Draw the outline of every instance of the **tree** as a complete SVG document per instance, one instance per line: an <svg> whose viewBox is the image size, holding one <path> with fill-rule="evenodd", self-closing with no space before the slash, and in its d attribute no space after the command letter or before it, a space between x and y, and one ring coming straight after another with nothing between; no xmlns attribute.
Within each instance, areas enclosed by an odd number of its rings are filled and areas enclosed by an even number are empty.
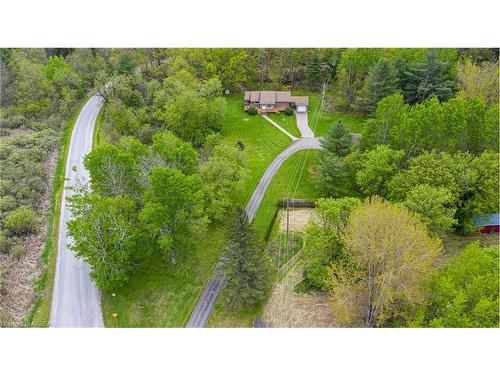
<svg viewBox="0 0 500 375"><path fill-rule="evenodd" d="M250 225L244 209L238 206L235 210L234 215L229 224L229 239L221 259L220 270L225 279L224 292L228 305L236 309L250 307L255 305L263 300L269 287L270 276L267 262L262 252L259 247L258 236L256 232Z"/></svg>
<svg viewBox="0 0 500 375"><path fill-rule="evenodd" d="M477 240L465 247L460 254L454 257L441 269L431 275L424 285L426 299L416 313L411 325L415 327L451 327L455 328L464 327L499 327L499 274L498 270L499 256L499 246L494 246L482 248Z"/></svg>
<svg viewBox="0 0 500 375"><path fill-rule="evenodd" d="M386 195L386 185L391 178L396 174L399 169L399 166L404 156L404 152L393 150L389 147L384 145L380 145L366 154L366 158L363 167L356 173L356 181L361 187L364 193L368 195L375 194Z"/></svg>
<svg viewBox="0 0 500 375"><path fill-rule="evenodd" d="M321 140L321 145L324 150L334 155L341 157L346 155L349 151L352 142L351 135L349 131L344 125L341 121L337 121L329 130L327 135Z"/></svg>
<svg viewBox="0 0 500 375"><path fill-rule="evenodd" d="M151 187L146 193L144 199L145 205L139 215L144 236L152 252L158 252L165 258L169 257L174 266L177 261L177 253L187 247L192 239L203 233L206 226L206 220L203 210L201 184L200 176L194 175L186 176L181 171L165 167L154 167L151 173Z"/></svg>
<svg viewBox="0 0 500 375"><path fill-rule="evenodd" d="M194 173L196 169L198 160L197 159L197 153L190 142L185 142L178 138L168 131L160 132L153 135L152 151L164 161L168 167L180 170L186 175Z"/></svg>
<svg viewBox="0 0 500 375"><path fill-rule="evenodd" d="M499 100L498 85L499 87L499 72L498 63L490 62L484 62L480 64L476 64L469 59L457 65L457 77L460 87L458 94L458 96L466 99L475 98L483 100L489 105L498 104Z"/></svg>
<svg viewBox="0 0 500 375"><path fill-rule="evenodd" d="M97 194L82 191L69 198L70 208L74 216L68 223L68 234L74 238L74 243L71 247L78 257L83 258L91 267L90 277L94 280L99 288L108 290L122 286L128 279L133 268L136 255L136 237L137 211L134 201L127 196L101 197Z"/></svg>
<svg viewBox="0 0 500 375"><path fill-rule="evenodd" d="M498 152L486 152L474 158L467 159L462 163L456 160L456 166L464 165L460 174L458 174L461 184L460 199L458 205L459 209L457 215L460 221L461 230L465 232L472 232L477 229L474 224L474 220L477 216L499 212L499 188L498 184L499 180L499 156Z"/></svg>
<svg viewBox="0 0 500 375"><path fill-rule="evenodd" d="M400 206L395 206L375 196L365 202L351 211L346 227L342 234L342 240L349 258L345 265L341 263L332 267L332 305L337 319L343 324L353 326L383 326L390 319L402 318L402 305L413 305L422 299L420 286L425 277L433 268L441 249L441 241L428 235L425 227L419 220L417 215Z"/></svg>
<svg viewBox="0 0 500 375"><path fill-rule="evenodd" d="M430 97L434 96L441 100L446 100L453 96L455 87L455 83L451 71L451 64L447 61L439 59L438 53L434 48L428 52L426 61L411 64L403 71L402 86L406 101L413 104L414 103L421 102Z"/></svg>
<svg viewBox="0 0 500 375"><path fill-rule="evenodd" d="M454 168L455 160L449 153L443 153L432 152L425 153L415 158L410 159L407 168L398 172L387 184L388 198L393 201L404 201L408 192L418 185L425 184L434 187L441 187L452 193L454 197L458 198L460 189L457 180Z"/></svg>
<svg viewBox="0 0 500 375"><path fill-rule="evenodd" d="M368 149L377 144L392 144L391 134L393 133L393 129L399 126L409 111L409 107L404 101L402 94L394 94L384 98L378 102L374 120L368 120L364 129L360 143L361 149Z"/></svg>
<svg viewBox="0 0 500 375"><path fill-rule="evenodd" d="M327 291L328 286L329 268L332 263L341 261L346 257L340 239L340 234L344 228L352 209L362 203L359 199L347 197L338 199L326 198L321 198L316 202L317 210L317 216L308 223L306 230L305 246L303 256L305 263L303 271L304 281L309 287Z"/></svg>
<svg viewBox="0 0 500 375"><path fill-rule="evenodd" d="M360 111L364 112L373 113L377 107L377 103L383 98L397 92L399 87L398 76L397 70L391 62L387 59L384 58L379 60L377 64L372 67L364 83L363 89L361 91L361 95L358 99L357 106Z"/></svg>
<svg viewBox="0 0 500 375"><path fill-rule="evenodd" d="M135 135L138 131L140 126L138 118L132 109L125 106L120 100L109 98L109 93L107 98L108 102L106 106L106 122L110 124L115 139L125 135Z"/></svg>
<svg viewBox="0 0 500 375"><path fill-rule="evenodd" d="M247 176L247 171L243 165L243 161L237 149L224 144L216 145L208 161L200 167L200 175L203 182L203 189L205 202L208 216L215 221L223 221L234 207L236 201L237 195L242 189Z"/></svg>
<svg viewBox="0 0 500 375"><path fill-rule="evenodd" d="M452 227L458 223L454 217L456 210L456 200L450 191L443 187L434 187L424 184L416 186L409 191L403 203L407 208L421 216L422 222L426 224L430 232L436 234L443 234L451 231Z"/></svg>
<svg viewBox="0 0 500 375"><path fill-rule="evenodd" d="M3 220L3 224L5 228L14 234L19 235L23 235L28 234L34 231L38 220L35 212L31 208L27 207L19 207L12 211L7 214Z"/></svg>
<svg viewBox="0 0 500 375"><path fill-rule="evenodd" d="M137 168L136 157L132 152L123 150L118 146L110 144L104 144L98 146L85 157L84 165L88 170L90 174L92 189L101 195L106 196L115 196L127 194L131 196L138 196L141 192L140 185L138 179L139 173Z"/></svg>
<svg viewBox="0 0 500 375"><path fill-rule="evenodd" d="M118 58L118 61L116 65L116 70L117 74L128 74L132 73L135 67L134 61L130 55L124 52L121 52Z"/></svg>

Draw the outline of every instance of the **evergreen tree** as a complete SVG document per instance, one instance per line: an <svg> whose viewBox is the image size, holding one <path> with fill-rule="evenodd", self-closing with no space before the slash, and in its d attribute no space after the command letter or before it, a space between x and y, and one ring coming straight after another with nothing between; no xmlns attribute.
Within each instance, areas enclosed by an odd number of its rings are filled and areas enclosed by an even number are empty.
<svg viewBox="0 0 500 375"><path fill-rule="evenodd" d="M330 153L340 157L347 155L351 144L351 135L348 129L344 125L340 120L330 128L328 133L321 142L321 144L324 150Z"/></svg>
<svg viewBox="0 0 500 375"><path fill-rule="evenodd" d="M393 94L397 92L399 86L398 73L394 65L388 59L381 59L376 65L372 67L366 79L357 104L358 110L365 112L372 113L375 111L378 101L385 97Z"/></svg>
<svg viewBox="0 0 500 375"><path fill-rule="evenodd" d="M422 63L416 63L406 67L402 73L402 86L406 102L413 103L421 102L430 97L435 95L441 101L446 100L453 96L455 87L455 83L452 78L448 62L439 60L437 54L437 50L430 50L426 61Z"/></svg>
<svg viewBox="0 0 500 375"><path fill-rule="evenodd" d="M238 206L235 211L234 216L229 225L229 240L222 258L221 266L221 270L226 279L225 288L225 296L229 305L235 308L243 308L252 306L261 301L265 296L269 283L269 277L268 266L263 254L259 248L258 236L255 230L251 228L244 209Z"/></svg>

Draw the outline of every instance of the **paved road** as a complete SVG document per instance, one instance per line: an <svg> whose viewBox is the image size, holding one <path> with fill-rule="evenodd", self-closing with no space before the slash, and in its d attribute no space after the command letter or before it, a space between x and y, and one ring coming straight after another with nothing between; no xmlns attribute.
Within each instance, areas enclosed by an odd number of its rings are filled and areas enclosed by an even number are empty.
<svg viewBox="0 0 500 375"><path fill-rule="evenodd" d="M254 191L246 207L246 211L249 221L252 222L264 197L266 191L272 179L286 159L296 152L309 149L321 149L320 143L318 138L300 138L296 140L276 157L267 168Z"/></svg>
<svg viewBox="0 0 500 375"><path fill-rule="evenodd" d="M264 197L266 191L273 177L287 158L296 152L309 149L320 149L320 138L298 138L274 159L264 173L252 195L246 207L246 211L249 221L252 222ZM223 285L223 281L217 273L212 280L210 280L197 303L191 315L186 327L191 328L198 328L205 327L207 323L216 301L219 293L222 289Z"/></svg>
<svg viewBox="0 0 500 375"><path fill-rule="evenodd" d="M63 193L63 202L59 226L58 252L49 327L103 327L103 323L99 291L89 276L90 268L83 260L75 257L74 252L67 248L71 243L71 238L67 236L67 222L71 217L69 210L65 204L66 197L70 196L72 192L65 189ZM101 96L94 95L83 107L76 121L71 137L68 153L65 175L66 179L64 187L72 186L76 183L86 183L89 179L88 171L84 168L83 163L84 156L92 150L93 132L97 115L102 104Z"/></svg>

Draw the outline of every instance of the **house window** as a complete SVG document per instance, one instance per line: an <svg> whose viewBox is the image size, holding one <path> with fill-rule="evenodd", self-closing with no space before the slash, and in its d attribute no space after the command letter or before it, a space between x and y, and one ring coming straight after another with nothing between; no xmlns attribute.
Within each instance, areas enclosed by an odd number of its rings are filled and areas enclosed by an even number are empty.
<svg viewBox="0 0 500 375"><path fill-rule="evenodd" d="M272 109L273 107L273 105L271 104L262 104L261 108L264 109Z"/></svg>

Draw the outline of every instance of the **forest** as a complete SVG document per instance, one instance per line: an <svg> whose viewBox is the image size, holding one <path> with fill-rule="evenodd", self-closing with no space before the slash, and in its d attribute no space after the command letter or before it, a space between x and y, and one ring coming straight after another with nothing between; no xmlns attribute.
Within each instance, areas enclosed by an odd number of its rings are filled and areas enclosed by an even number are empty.
<svg viewBox="0 0 500 375"><path fill-rule="evenodd" d="M499 212L499 146L498 49L293 48L73 49L0 49L1 88L0 179L0 326L46 325L57 242L57 228L65 161L72 125L86 100L96 92L105 100L97 121L92 152L84 158L91 184L71 187L75 192L68 201L73 217L68 226L74 253L91 265L91 276L100 290L106 326L183 326L203 287L216 270L227 279L209 326L249 326L261 313L284 274L282 266L295 257L303 279L288 292L315 295L327 299L336 327L497 327L499 323L499 251L497 234L478 234L476 218ZM253 224L249 223L243 209L266 167L291 141L260 117L242 110L243 90L286 90L310 96L309 125L321 138L322 151L300 155L273 180L269 192ZM302 233L295 233L290 241L278 232L278 208L285 198L303 198L313 202L315 212ZM292 117L285 114L272 117L285 127L296 128ZM301 162L305 174L294 171Z"/></svg>

